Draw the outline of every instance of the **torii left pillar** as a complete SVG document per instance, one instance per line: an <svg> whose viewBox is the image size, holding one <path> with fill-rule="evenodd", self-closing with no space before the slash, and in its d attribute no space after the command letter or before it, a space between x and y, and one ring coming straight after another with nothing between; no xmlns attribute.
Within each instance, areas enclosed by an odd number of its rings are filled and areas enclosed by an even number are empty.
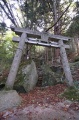
<svg viewBox="0 0 79 120"><path fill-rule="evenodd" d="M27 38L26 33L22 33L21 37L20 38L18 47L14 57L14 59L9 73L5 86L6 89L13 89L13 87L15 80L16 76L19 66L21 59L24 47L25 41L26 38L27 40L26 36Z"/></svg>

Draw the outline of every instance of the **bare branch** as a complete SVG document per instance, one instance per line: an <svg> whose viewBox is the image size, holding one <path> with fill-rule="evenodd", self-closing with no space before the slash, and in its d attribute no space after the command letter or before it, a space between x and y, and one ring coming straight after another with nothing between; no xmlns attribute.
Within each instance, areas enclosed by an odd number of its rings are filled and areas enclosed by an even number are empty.
<svg viewBox="0 0 79 120"><path fill-rule="evenodd" d="M57 24L64 14L69 8L72 3L70 3L65 10L57 20L54 24L45 31L46 33L48 31Z"/></svg>
<svg viewBox="0 0 79 120"><path fill-rule="evenodd" d="M11 13L14 19L18 26L19 26L18 22L15 16L14 17L14 13L9 0L7 1L9 1L8 4L10 8Z"/></svg>
<svg viewBox="0 0 79 120"><path fill-rule="evenodd" d="M12 19L6 11L2 4L0 2L0 6L7 16L16 27L15 21L14 23L13 17Z"/></svg>
<svg viewBox="0 0 79 120"><path fill-rule="evenodd" d="M9 8L6 0L3 0L4 5L5 5L9 12L11 16L11 17L13 20L16 26L16 24L15 19L10 9Z"/></svg>

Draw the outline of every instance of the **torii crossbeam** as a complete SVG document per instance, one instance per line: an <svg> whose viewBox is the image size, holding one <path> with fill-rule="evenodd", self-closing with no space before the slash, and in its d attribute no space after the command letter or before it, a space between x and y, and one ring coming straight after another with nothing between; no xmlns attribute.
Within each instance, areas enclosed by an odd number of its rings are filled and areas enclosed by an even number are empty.
<svg viewBox="0 0 79 120"><path fill-rule="evenodd" d="M29 44L39 45L43 46L60 48L60 54L61 58L64 71L69 86L73 86L73 79L71 73L70 68L67 57L65 48L68 49L69 49L69 45L66 44L71 38L59 35L54 35L44 32L40 32L27 29L20 28L16 28L12 27L11 29L17 34L15 35L19 35L19 37L13 37L13 41L15 42L19 42L18 48L15 55L10 71L8 77L6 84L6 88L12 89L15 81L16 76L19 66L21 60L22 54L24 47L25 42L27 44Z"/></svg>

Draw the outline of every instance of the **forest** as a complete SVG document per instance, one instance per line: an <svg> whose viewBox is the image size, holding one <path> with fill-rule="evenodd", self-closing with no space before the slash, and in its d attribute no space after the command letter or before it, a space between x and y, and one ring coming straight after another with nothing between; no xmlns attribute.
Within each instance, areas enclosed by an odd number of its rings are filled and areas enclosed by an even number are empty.
<svg viewBox="0 0 79 120"><path fill-rule="evenodd" d="M0 120L79 120L79 0L0 0Z"/></svg>

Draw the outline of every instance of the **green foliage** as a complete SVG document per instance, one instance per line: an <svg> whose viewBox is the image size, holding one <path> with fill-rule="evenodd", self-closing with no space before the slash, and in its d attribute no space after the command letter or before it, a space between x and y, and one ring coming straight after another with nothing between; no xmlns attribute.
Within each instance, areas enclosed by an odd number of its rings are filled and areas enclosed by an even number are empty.
<svg viewBox="0 0 79 120"><path fill-rule="evenodd" d="M77 35L79 35L79 2L77 2L79 1L75 2L75 6L74 10L76 14L74 18L73 18L68 30L67 31L67 35L72 36L70 37Z"/></svg>
<svg viewBox="0 0 79 120"><path fill-rule="evenodd" d="M43 81L42 79L42 84L43 88L45 86L51 86L56 84L57 82L56 76L55 75L53 71L52 73L52 71L48 65L42 65L41 68L42 73L42 77Z"/></svg>
<svg viewBox="0 0 79 120"><path fill-rule="evenodd" d="M1 16L4 19L5 14L9 20L10 20L13 25L23 27L28 27L32 29L37 29L39 28L43 30L47 30L46 29L54 24L54 18L55 14L54 11L54 7L53 0L23 0L25 1L19 0L21 1L17 0L6 0L6 2L3 0L1 0L0 6ZM56 17L58 18L63 12L68 5L72 0L66 0L62 1L60 0L56 0L56 8L57 12ZM67 11L63 16L60 21L60 27L62 27L62 30L60 31L65 31L65 30L67 26L70 22L69 23L70 17L67 13L70 11ZM50 31L53 32L53 29ZM15 14L16 12L16 16Z"/></svg>
<svg viewBox="0 0 79 120"><path fill-rule="evenodd" d="M54 12L54 6L53 2L55 1L49 0L45 1L47 0L25 0L25 1L21 6L22 11L24 12L24 16L25 16L27 21L26 22L26 27L29 27L33 29L37 29L39 28L43 30L46 30L48 27L53 25L55 21L54 20L55 13ZM56 9L57 13L56 16L58 20L59 17L63 12L68 5L69 3L69 1L65 0L62 4L61 0L57 0L59 1L56 1ZM62 31L65 31L65 29L69 23L70 17L69 15L65 13L61 19L61 23L62 23L60 27L64 30L60 30ZM53 29L50 31L53 32ZM67 12L69 12L68 10Z"/></svg>
<svg viewBox="0 0 79 120"><path fill-rule="evenodd" d="M74 81L75 88L79 90L79 81Z"/></svg>
<svg viewBox="0 0 79 120"><path fill-rule="evenodd" d="M10 66L13 58L16 47L16 45L12 42L12 38L14 35L14 33L10 31L8 31L4 34L6 35L0 35L0 64L1 62L0 66L2 70L4 67L4 69Z"/></svg>
<svg viewBox="0 0 79 120"><path fill-rule="evenodd" d="M16 45L12 42L12 38L14 35L14 33L10 31L8 31L4 34L6 35L0 35L0 76L1 74L0 80L0 84L5 84L6 80L7 80L8 72L12 62L14 54L14 52L16 48L15 49Z"/></svg>
<svg viewBox="0 0 79 120"><path fill-rule="evenodd" d="M0 32L2 32L2 33L6 31L6 24L3 22L1 22L0 25Z"/></svg>
<svg viewBox="0 0 79 120"><path fill-rule="evenodd" d="M70 100L79 101L79 90L74 87L70 87L69 89L68 87L62 95L64 97L65 97Z"/></svg>
<svg viewBox="0 0 79 120"><path fill-rule="evenodd" d="M67 33L69 36L73 36L78 34L79 36L79 16L76 16L73 20L73 21L70 26L67 32Z"/></svg>
<svg viewBox="0 0 79 120"><path fill-rule="evenodd" d="M50 12L52 12L52 8L51 10L53 4L54 3L50 0L49 2L48 2L44 0L43 1L41 0L42 1L32 0L25 0L25 2L21 7L24 12L25 16L27 16L26 26L32 28L36 26L42 27L43 28L47 26L44 26L44 24L49 23L50 19L48 21L48 16L47 18L48 14L50 17ZM50 1L51 1L52 4L50 4Z"/></svg>
<svg viewBox="0 0 79 120"><path fill-rule="evenodd" d="M79 56L76 56L73 61L74 62L75 62L79 61Z"/></svg>
<svg viewBox="0 0 79 120"><path fill-rule="evenodd" d="M79 1L76 1L76 13L79 14Z"/></svg>

